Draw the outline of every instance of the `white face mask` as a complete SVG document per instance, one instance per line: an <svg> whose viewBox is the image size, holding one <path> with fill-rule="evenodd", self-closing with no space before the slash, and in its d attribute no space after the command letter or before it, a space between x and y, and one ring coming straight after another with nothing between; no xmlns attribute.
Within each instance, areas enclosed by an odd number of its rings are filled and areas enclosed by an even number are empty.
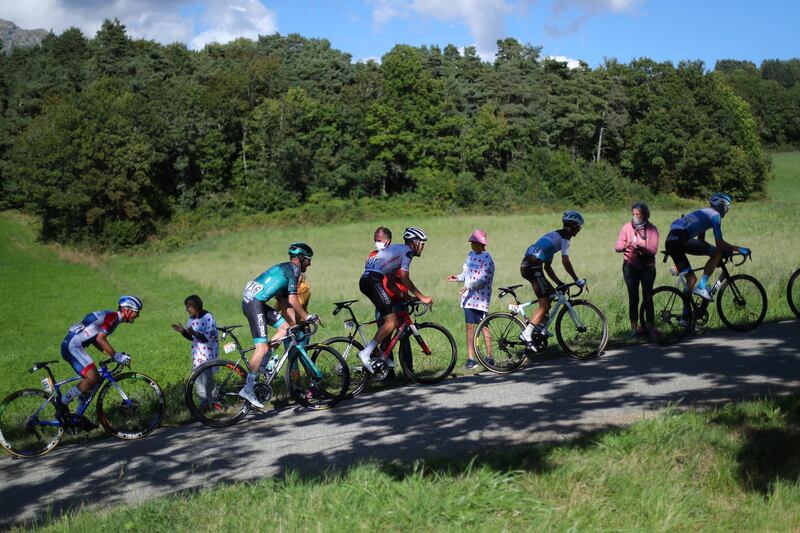
<svg viewBox="0 0 800 533"><path fill-rule="evenodd" d="M643 224L644 220L643 218L639 217L632 217L632 221L634 225L639 226Z"/></svg>
<svg viewBox="0 0 800 533"><path fill-rule="evenodd" d="M385 249L386 245L384 242L380 241L375 241L375 246L376 250L380 251L384 249Z"/></svg>

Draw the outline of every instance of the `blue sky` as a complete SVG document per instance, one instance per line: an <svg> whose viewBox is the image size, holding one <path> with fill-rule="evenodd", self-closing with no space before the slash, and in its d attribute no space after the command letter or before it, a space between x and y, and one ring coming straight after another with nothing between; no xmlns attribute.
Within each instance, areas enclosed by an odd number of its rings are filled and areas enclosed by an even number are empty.
<svg viewBox="0 0 800 533"><path fill-rule="evenodd" d="M27 29L44 28L58 32L75 25L91 37L105 18L116 17L126 24L131 35L165 42L181 41L196 49L211 41L226 42L238 36L249 37L276 32L328 38L334 47L351 54L355 60L379 58L396 44L476 46L483 59L492 59L496 39L509 36L526 43L543 46L545 55L584 60L594 67L608 57L626 62L637 57L665 60L702 59L710 69L716 60L726 58L745 59L757 62L771 58L785 59L800 56L800 47L794 43L792 26L800 20L800 2L785 0L740 1L698 0L261 0L0 0L0 17Z"/></svg>

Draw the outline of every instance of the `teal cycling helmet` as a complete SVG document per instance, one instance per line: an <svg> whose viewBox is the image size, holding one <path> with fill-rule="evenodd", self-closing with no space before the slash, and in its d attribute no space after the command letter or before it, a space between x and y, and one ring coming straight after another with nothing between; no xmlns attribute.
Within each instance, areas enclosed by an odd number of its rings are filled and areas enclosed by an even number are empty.
<svg viewBox="0 0 800 533"><path fill-rule="evenodd" d="M142 302L138 297L129 295L124 295L118 300L118 305L120 309L125 308L130 309L137 312L141 312L143 306Z"/></svg>
<svg viewBox="0 0 800 533"><path fill-rule="evenodd" d="M290 244L288 251L288 254L290 258L295 256L311 258L313 257L313 251L311 247L305 243L301 242L295 242Z"/></svg>
<svg viewBox="0 0 800 533"><path fill-rule="evenodd" d="M719 192L714 194L709 197L709 204L712 206L724 206L728 208L732 205L732 198L728 193Z"/></svg>
<svg viewBox="0 0 800 533"><path fill-rule="evenodd" d="M568 210L563 213L562 222L565 224L573 224L581 227L584 223L584 219L582 215L578 212L573 210Z"/></svg>

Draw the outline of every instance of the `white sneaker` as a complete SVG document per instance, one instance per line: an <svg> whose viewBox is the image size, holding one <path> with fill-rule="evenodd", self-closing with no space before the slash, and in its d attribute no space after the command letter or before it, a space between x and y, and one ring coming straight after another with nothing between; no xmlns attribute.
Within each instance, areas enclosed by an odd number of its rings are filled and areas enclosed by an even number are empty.
<svg viewBox="0 0 800 533"><path fill-rule="evenodd" d="M395 362L393 358L386 358L388 359L384 359L384 362L388 368L392 368L392 369L397 367L397 363Z"/></svg>
<svg viewBox="0 0 800 533"><path fill-rule="evenodd" d="M694 294L708 301L713 301L713 299L707 288L701 288L697 286L693 289L693 294Z"/></svg>
<svg viewBox="0 0 800 533"><path fill-rule="evenodd" d="M526 331L524 331L518 336L519 340L520 340L526 344L530 344L532 341L532 337L526 334Z"/></svg>
<svg viewBox="0 0 800 533"><path fill-rule="evenodd" d="M248 391L246 386L239 391L239 396L247 400L250 404L258 409L263 409L264 405L260 402L258 400L255 396L253 391Z"/></svg>
<svg viewBox="0 0 800 533"><path fill-rule="evenodd" d="M369 354L362 350L358 352L358 357L361 361L363 365L370 373L370 374L374 374L375 372L372 366L372 362Z"/></svg>

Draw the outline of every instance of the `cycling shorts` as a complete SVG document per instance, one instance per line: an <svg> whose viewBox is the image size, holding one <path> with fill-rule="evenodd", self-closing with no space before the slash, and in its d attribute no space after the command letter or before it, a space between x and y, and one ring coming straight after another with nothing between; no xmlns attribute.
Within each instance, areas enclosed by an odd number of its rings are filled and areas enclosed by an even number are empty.
<svg viewBox="0 0 800 533"><path fill-rule="evenodd" d="M715 250L714 246L707 242L696 238L690 238L687 230L671 230L669 233L665 242L665 251L673 260L679 272L684 273L690 272L692 268L687 255L704 256L709 256L713 254Z"/></svg>
<svg viewBox="0 0 800 533"><path fill-rule="evenodd" d="M68 362L77 374L83 377L91 370L97 367L92 358L87 352L80 342L72 342L74 335L69 333L65 338L61 345L61 354L63 359Z"/></svg>
<svg viewBox="0 0 800 533"><path fill-rule="evenodd" d="M362 293L372 302L380 316L387 316L395 312L394 306L383 284L383 274L376 272L367 271L361 277L359 283L359 287Z"/></svg>
<svg viewBox="0 0 800 533"><path fill-rule="evenodd" d="M554 291L553 287L547 279L544 272L543 267L544 263L535 257L531 256L525 256L520 266L520 272L522 277L530 282L537 298L547 297L551 295Z"/></svg>
<svg viewBox="0 0 800 533"><path fill-rule="evenodd" d="M243 300L242 305L243 312L247 318L254 344L262 344L268 342L267 325L277 328L285 322L285 319L274 309L263 301L257 299L253 299L249 301Z"/></svg>

